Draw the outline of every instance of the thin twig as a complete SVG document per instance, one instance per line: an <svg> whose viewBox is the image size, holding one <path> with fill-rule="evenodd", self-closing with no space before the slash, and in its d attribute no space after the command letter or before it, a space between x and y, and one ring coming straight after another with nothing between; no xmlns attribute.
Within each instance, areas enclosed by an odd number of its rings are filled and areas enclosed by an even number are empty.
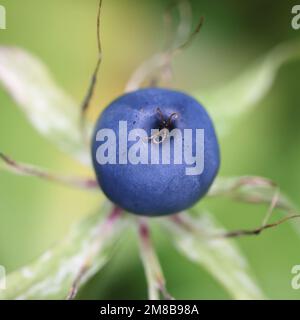
<svg viewBox="0 0 300 320"><path fill-rule="evenodd" d="M178 54L180 53L190 45L193 41L196 35L199 33L204 22L204 18L205 17L201 16L197 25L193 32L192 32L184 42L165 52L165 58L163 59L164 63L161 68L161 71L158 77L162 78L166 71L170 70L171 73L172 71L172 67L171 63L173 58ZM155 81L158 82L158 80Z"/></svg>
<svg viewBox="0 0 300 320"><path fill-rule="evenodd" d="M39 178L49 181L54 182L73 187L83 189L89 189L89 190L93 189L95 190L99 188L96 180L92 178L83 178L70 176L66 176L52 173L44 169L31 165L18 162L14 160L10 157L0 152L0 158L8 169L12 172L17 174L29 176L33 176Z"/></svg>
<svg viewBox="0 0 300 320"><path fill-rule="evenodd" d="M248 236L257 235L261 234L264 230L276 227L285 222L292 219L300 218L300 214L291 214L273 223L266 224L254 229L243 229L226 232L221 233L217 234L218 233L212 233L208 230L200 230L195 223L194 223L188 219L187 220L187 216L182 216L181 214L177 214L168 218L174 222L174 223L179 225L189 232L199 234L199 236L209 239L224 238L231 238L244 236Z"/></svg>
<svg viewBox="0 0 300 320"><path fill-rule="evenodd" d="M204 16L201 16L199 19L198 23L195 29L194 30L186 40L185 42L184 42L180 45L174 50L174 54L177 53L182 50L188 47L193 41L195 37L200 31L203 25L204 21Z"/></svg>
<svg viewBox="0 0 300 320"><path fill-rule="evenodd" d="M179 39L175 38L173 42L169 40L173 38L168 34L166 41L166 48L162 52L156 53L149 59L145 61L135 70L127 83L125 88L125 92L128 92L136 90L152 75L151 79L149 81L151 85L156 85L158 82L168 78L170 80L172 73L172 69L171 62L174 56L180 52L191 44L195 37L199 32L203 24L204 18L200 17L199 21L196 27L192 33L187 35L185 41L178 43ZM166 29L169 29L172 20L171 11L174 6L173 2L167 9L164 17L165 25ZM185 25L187 18L182 12L181 17L181 22L184 20ZM184 1L176 1L178 6L178 2L182 4ZM183 3L189 4L188 1ZM177 30L177 38L179 33ZM190 24L192 22L190 18ZM180 28L178 26L178 31Z"/></svg>
<svg viewBox="0 0 300 320"><path fill-rule="evenodd" d="M244 236L258 235L261 234L262 231L275 227L289 220L297 218L300 218L300 214L294 214L283 218L273 223L267 224L257 228L250 230L237 230L224 233L225 234L216 235L213 237L224 238L230 238Z"/></svg>
<svg viewBox="0 0 300 320"><path fill-rule="evenodd" d="M99 3L98 7L97 22L97 37L98 53L100 54L102 51L101 41L100 32L100 20L102 4L102 0L100 0Z"/></svg>
<svg viewBox="0 0 300 320"><path fill-rule="evenodd" d="M279 201L279 197L280 193L279 187L277 190L276 188L274 195L271 200L271 202L265 217L264 218L262 222L262 226L266 226L267 224L267 223L271 217L272 213L273 213L275 208L276 208Z"/></svg>
<svg viewBox="0 0 300 320"><path fill-rule="evenodd" d="M102 4L102 0L99 0L98 10L97 17L97 40L98 52L98 56L95 68L92 75L86 95L82 103L81 108L81 124L83 127L85 119L85 115L90 105L90 102L94 93L95 87L96 86L99 69L102 61L102 50L100 32L100 20Z"/></svg>

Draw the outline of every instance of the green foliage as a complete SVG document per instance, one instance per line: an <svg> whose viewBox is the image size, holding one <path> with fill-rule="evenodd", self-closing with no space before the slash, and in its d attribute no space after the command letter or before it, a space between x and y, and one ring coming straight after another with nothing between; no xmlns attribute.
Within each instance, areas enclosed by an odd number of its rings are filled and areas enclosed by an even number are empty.
<svg viewBox="0 0 300 320"><path fill-rule="evenodd" d="M192 219L190 216L182 214L181 219L182 223L175 223L171 219L163 222L172 236L173 241L176 247L182 254L193 262L205 268L215 279L219 281L234 299L263 299L264 295L252 276L252 273L245 259L233 240L218 238L218 234L225 232L210 214L203 214L197 219Z"/></svg>
<svg viewBox="0 0 300 320"><path fill-rule="evenodd" d="M284 64L296 59L300 59L300 47L299 42L291 42L278 45L255 63L254 63L234 79L218 88L213 88L206 92L196 92L195 96L207 106L211 115L214 120L217 131L221 136L227 133L234 124L243 116L253 109L268 93L275 80L279 70Z"/></svg>
<svg viewBox="0 0 300 320"><path fill-rule="evenodd" d="M60 89L54 83L45 67L32 55L18 48L0 47L0 80L15 101L19 105L35 128L43 135L60 148L85 163L89 162L88 153L82 141L79 129L79 110L73 100ZM119 221L112 233L102 238L94 231L103 224L103 212L108 210L104 207L96 214L91 216L76 226L62 242L42 255L38 260L9 275L7 281L7 289L0 294L0 299L46 299L55 298L62 299L66 297L93 243L101 241L102 245L98 253L93 260L92 267L79 285L84 284L89 278L102 268L109 258L124 221ZM243 256L232 241L227 239L216 239L212 240L201 236L201 230L220 230L211 217L203 216L198 222L199 228L194 227L188 230L169 220L163 222L173 236L175 246L189 259L206 268L228 291L236 299L259 299L265 297L253 279L251 272ZM220 89L212 89L210 93L197 93L197 97L207 105L216 123L217 129L222 136L243 115L255 106L268 92L277 74L279 67L284 63L300 56L299 46L292 43L282 45L276 48L260 61L252 66L236 79ZM232 186L232 180L225 183L218 181L211 192L227 192ZM271 199L270 194L263 199L267 201ZM255 188L256 195L263 195Z"/></svg>
<svg viewBox="0 0 300 320"><path fill-rule="evenodd" d="M120 219L114 226L113 232L106 234L103 229L107 214L112 206L105 204L98 212L88 217L73 227L67 236L58 244L44 253L41 257L29 265L22 268L10 274L6 279L7 285L7 289L0 292L0 299L64 299L66 298L73 283L76 279L80 270L89 256L90 250L97 243L101 244L91 267L82 279L79 285L83 285L91 277L102 268L111 256L114 247L122 229L125 225L124 219Z"/></svg>
<svg viewBox="0 0 300 320"><path fill-rule="evenodd" d="M49 71L39 59L26 51L16 47L2 47L0 49L0 81L16 103L21 109L32 125L37 131L59 147L61 150L70 154L82 162L89 163L88 151L84 143L79 129L80 111L76 102L57 85L52 78Z"/></svg>

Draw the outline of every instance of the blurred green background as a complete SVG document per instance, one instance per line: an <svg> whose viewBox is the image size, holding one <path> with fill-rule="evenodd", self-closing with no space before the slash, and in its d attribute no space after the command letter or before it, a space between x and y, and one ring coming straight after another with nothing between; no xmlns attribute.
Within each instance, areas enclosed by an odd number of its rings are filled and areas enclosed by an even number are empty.
<svg viewBox="0 0 300 320"><path fill-rule="evenodd" d="M227 82L277 44L292 39L300 39L300 32L291 28L291 8L295 2L258 0L246 2L232 0L223 2L203 1L192 1L195 16L205 15L205 25L193 45L174 60L175 87L191 93ZM266 176L278 182L284 192L299 205L300 173L300 98L299 94L300 60L284 65L270 92L253 112L244 117L225 139L221 139L222 165L220 174L226 176L251 174ZM97 0L65 0L37 1L0 0L7 10L7 31L0 30L0 44L21 46L38 56L48 66L58 83L80 102L84 95L97 54L95 31ZM90 213L101 201L101 195L72 190L35 179L15 176L8 173L0 172L0 263L10 272L29 262L61 239L73 223ZM144 59L160 49L163 42L162 33L162 14L169 1L155 0L104 0L101 28L104 59L93 105L94 114L99 113L103 107L122 92L125 84L131 73ZM258 236L240 239L238 243L249 261L258 282L269 298L300 299L300 292L291 288L291 267L300 263L299 237L289 223ZM46 140L37 134L4 91L0 87L0 150L22 161L43 166L62 173L93 174L59 151ZM146 299L146 284L139 256L135 230L130 230L122 240L111 262L84 287L79 298L103 299L107 298L126 299ZM154 233L154 239L168 283L168 289L176 298L211 299L231 298L208 273L179 255L173 248L168 239L156 229ZM199 208L209 208L228 229L257 227L267 207L237 204L227 200L203 200Z"/></svg>

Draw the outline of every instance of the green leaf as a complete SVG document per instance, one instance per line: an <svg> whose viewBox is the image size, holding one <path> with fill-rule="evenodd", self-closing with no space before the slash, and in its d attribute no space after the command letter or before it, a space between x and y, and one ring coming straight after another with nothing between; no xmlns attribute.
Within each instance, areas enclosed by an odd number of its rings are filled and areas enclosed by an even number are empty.
<svg viewBox="0 0 300 320"><path fill-rule="evenodd" d="M85 190L99 190L98 184L96 180L92 178L71 176L67 175L59 174L50 172L49 170L28 164L22 163L16 161L10 157L4 154L0 150L0 170L4 170L16 174L28 176L33 176L38 178L43 179L49 182L55 182L67 186L75 188L79 188Z"/></svg>
<svg viewBox="0 0 300 320"><path fill-rule="evenodd" d="M67 297L68 293L82 266L91 253L91 248L95 247L95 243L99 245L96 255L91 263L91 267L82 279L79 285L82 285L91 277L104 266L110 257L115 244L120 235L120 232L125 225L125 221L119 218L115 221L112 230L107 232L106 228L107 226L104 213L110 210L110 206L104 205L100 211L95 214L88 217L74 227L62 242L58 244L52 249L44 253L41 257L31 264L20 269L8 275L6 281L6 289L0 292L0 299L63 299Z"/></svg>
<svg viewBox="0 0 300 320"><path fill-rule="evenodd" d="M264 295L254 280L246 260L242 255L233 240L221 238L213 238L207 235L224 233L224 231L209 214L202 215L196 220L183 213L175 219L166 219L162 220L168 231L172 236L176 248L186 257L197 264L204 267L214 278L218 280L231 295L235 299L264 299Z"/></svg>
<svg viewBox="0 0 300 320"><path fill-rule="evenodd" d="M139 224L139 240L140 254L143 264L148 286L148 294L149 300L159 300L162 293L163 298L168 300L173 299L166 289L166 282L160 263L152 242L149 229L148 224L146 220L140 219Z"/></svg>
<svg viewBox="0 0 300 320"><path fill-rule="evenodd" d="M278 71L282 65L294 59L300 59L300 46L299 42L283 43L272 50L264 57L249 67L236 78L219 88L215 88L211 89L207 92L197 92L193 95L201 101L208 109L215 123L219 135L226 134L240 117L244 115L248 112L264 98L269 91L276 78Z"/></svg>
<svg viewBox="0 0 300 320"><path fill-rule="evenodd" d="M88 150L84 143L80 130L80 112L78 104L60 88L54 81L46 68L39 59L27 52L17 47L2 47L0 49L0 82L25 114L33 126L37 131L59 147L63 151L68 153L84 163L89 163L90 159Z"/></svg>
<svg viewBox="0 0 300 320"><path fill-rule="evenodd" d="M251 203L258 204L271 204L275 197L276 202L274 207L286 210L290 212L292 211L296 211L294 204L281 192L279 190L278 186L271 180L263 177L255 176L241 176L239 177L218 177L214 182L209 191L207 195L209 197L215 197L224 196L229 197L235 200Z"/></svg>

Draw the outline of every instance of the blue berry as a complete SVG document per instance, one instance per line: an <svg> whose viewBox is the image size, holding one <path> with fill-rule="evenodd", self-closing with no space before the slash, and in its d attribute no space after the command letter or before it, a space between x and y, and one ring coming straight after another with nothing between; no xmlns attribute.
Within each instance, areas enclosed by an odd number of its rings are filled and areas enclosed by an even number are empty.
<svg viewBox="0 0 300 320"><path fill-rule="evenodd" d="M212 183L218 171L220 163L219 147L212 121L201 104L187 94L177 91L160 88L145 88L123 95L111 103L100 116L96 124L92 142L92 160L99 185L108 198L117 205L130 212L141 215L150 216L160 216L179 212L192 206L205 195ZM188 152L192 155L196 155L197 149L196 131L204 133L203 137L204 147L202 158L202 167L201 174L187 172L194 166L189 162L185 161L185 154L179 156L183 163L175 161L175 139L168 135L174 129L179 129L183 134L179 141L183 152ZM134 129L143 129L146 135L135 141L127 141L127 134L119 134L120 126L120 121L126 124L128 132ZM157 150L161 153L163 146L168 143L171 151L169 162L163 163L160 155L159 161L153 162L151 158L151 150ZM135 154L139 157L145 150L147 162L135 163L129 162L130 155ZM104 129L108 129L116 134L116 141L112 138L98 134ZM189 129L193 132L191 136L185 136L184 129ZM134 149L130 150L139 141L140 151ZM153 133L150 129L159 129L161 134ZM124 148L124 140L127 144ZM123 149L119 150L121 144Z"/></svg>

